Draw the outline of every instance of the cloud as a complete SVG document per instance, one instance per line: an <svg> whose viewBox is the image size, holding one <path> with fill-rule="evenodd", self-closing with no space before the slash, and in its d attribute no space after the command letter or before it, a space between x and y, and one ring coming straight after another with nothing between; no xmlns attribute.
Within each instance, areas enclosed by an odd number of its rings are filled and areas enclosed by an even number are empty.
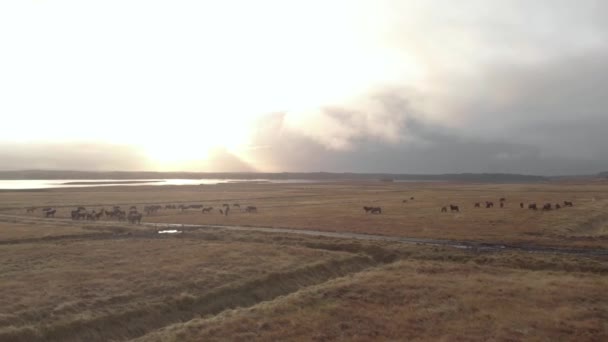
<svg viewBox="0 0 608 342"><path fill-rule="evenodd" d="M99 170L108 171L115 170L138 171L149 169L150 162L141 151L134 147L127 145L83 142L79 143L59 143L37 142L20 143L14 142L0 142L0 170L38 169L61 170L77 170L92 171Z"/></svg>
<svg viewBox="0 0 608 342"><path fill-rule="evenodd" d="M385 1L383 18L390 33L385 43L401 54L419 62L422 69L420 78L408 78L406 74L389 85L379 86L351 101L306 112L275 114L259 121L252 143L268 147L252 153L267 166L281 170L441 173L446 172L510 172L548 174L586 174L608 169L608 136L605 132L608 127L608 24L602 17L608 10L608 3L599 1L542 1L531 3L527 1L472 1L455 7L438 0L418 5L407 2Z"/></svg>

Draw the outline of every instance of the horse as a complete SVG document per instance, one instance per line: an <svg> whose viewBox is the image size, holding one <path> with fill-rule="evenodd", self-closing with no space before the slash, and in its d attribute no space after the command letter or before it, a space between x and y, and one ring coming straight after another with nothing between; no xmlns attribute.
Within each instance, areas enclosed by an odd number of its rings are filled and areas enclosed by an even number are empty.
<svg viewBox="0 0 608 342"><path fill-rule="evenodd" d="M26 213L35 213L33 212L37 209L34 207L30 207L32 208L27 208L26 211Z"/></svg>
<svg viewBox="0 0 608 342"><path fill-rule="evenodd" d="M142 216L143 216L142 214L135 211L131 211L133 212L130 212L127 218L128 218L129 223L133 224L137 223L137 224L141 223Z"/></svg>
<svg viewBox="0 0 608 342"><path fill-rule="evenodd" d="M45 216L46 218L50 217L54 217L55 213L56 213L56 209L51 209L46 211L45 212Z"/></svg>
<svg viewBox="0 0 608 342"><path fill-rule="evenodd" d="M409 200L406 199L402 200L402 203L407 203L408 201Z"/></svg>
<svg viewBox="0 0 608 342"><path fill-rule="evenodd" d="M522 202L520 202L520 208L524 209L522 208L524 208L524 203Z"/></svg>
<svg viewBox="0 0 608 342"><path fill-rule="evenodd" d="M528 209L534 210L538 210L537 205L536 203L532 203L528 205Z"/></svg>
<svg viewBox="0 0 608 342"><path fill-rule="evenodd" d="M250 213L257 213L257 207L253 206L248 206L245 208L245 212Z"/></svg>
<svg viewBox="0 0 608 342"><path fill-rule="evenodd" d="M380 214L382 213L382 209L379 207L372 207L374 208L370 208L372 209L370 210L372 214Z"/></svg>
<svg viewBox="0 0 608 342"><path fill-rule="evenodd" d="M556 203L555 205L555 209L557 210L561 209L561 208L560 204Z"/></svg>
<svg viewBox="0 0 608 342"><path fill-rule="evenodd" d="M240 204L238 203L234 203L233 206L236 207L240 208Z"/></svg>
<svg viewBox="0 0 608 342"><path fill-rule="evenodd" d="M573 207L573 202L569 201L565 201L563 202L564 206L565 207Z"/></svg>
<svg viewBox="0 0 608 342"><path fill-rule="evenodd" d="M552 206L551 203L548 203L544 204L544 205L542 209L544 211L548 211L552 210Z"/></svg>
<svg viewBox="0 0 608 342"><path fill-rule="evenodd" d="M480 208L480 202L476 202L474 205L475 208Z"/></svg>
<svg viewBox="0 0 608 342"><path fill-rule="evenodd" d="M373 207L364 206L363 208L366 214L370 212L373 208Z"/></svg>
<svg viewBox="0 0 608 342"><path fill-rule="evenodd" d="M486 201L485 204L486 204L486 208L490 208L494 207L494 203L490 201Z"/></svg>
<svg viewBox="0 0 608 342"><path fill-rule="evenodd" d="M459 212L459 207L456 205L454 205L450 204L449 207L450 207L450 211L452 212L454 211Z"/></svg>
<svg viewBox="0 0 608 342"><path fill-rule="evenodd" d="M504 208L504 202L500 202L500 208Z"/></svg>
<svg viewBox="0 0 608 342"><path fill-rule="evenodd" d="M447 207L443 206L441 209L442 214L443 212L447 212Z"/></svg>
<svg viewBox="0 0 608 342"><path fill-rule="evenodd" d="M201 212L204 213L211 212L209 211L213 210L213 207L205 207L204 209L203 207Z"/></svg>
<svg viewBox="0 0 608 342"><path fill-rule="evenodd" d="M505 202L506 200L507 199L503 197L498 200L501 202Z"/></svg>

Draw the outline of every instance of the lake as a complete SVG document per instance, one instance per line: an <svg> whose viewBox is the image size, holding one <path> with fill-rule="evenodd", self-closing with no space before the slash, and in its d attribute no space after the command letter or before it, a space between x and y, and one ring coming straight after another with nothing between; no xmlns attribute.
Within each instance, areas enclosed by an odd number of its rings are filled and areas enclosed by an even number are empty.
<svg viewBox="0 0 608 342"><path fill-rule="evenodd" d="M163 185L209 185L225 183L237 183L241 182L250 183L256 183L260 182L267 183L306 183L319 182L314 180L295 179L291 180L252 179L131 179L127 180L123 179L118 180L114 179L56 179L52 180L0 180L0 190L44 189L53 188L93 187L106 186L131 186L154 185L158 186Z"/></svg>

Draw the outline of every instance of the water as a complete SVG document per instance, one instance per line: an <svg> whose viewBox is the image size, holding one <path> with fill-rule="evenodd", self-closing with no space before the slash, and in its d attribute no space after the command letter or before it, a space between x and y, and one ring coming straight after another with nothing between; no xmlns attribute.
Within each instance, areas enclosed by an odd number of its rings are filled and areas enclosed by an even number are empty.
<svg viewBox="0 0 608 342"><path fill-rule="evenodd" d="M125 186L158 185L198 185L203 184L208 185L225 183L244 182L286 183L304 183L317 182L313 180L282 180L260 179L133 179L127 180L123 179L119 180L114 179L62 179L60 180L0 180L0 190L44 189L55 188L90 187L105 186Z"/></svg>
<svg viewBox="0 0 608 342"><path fill-rule="evenodd" d="M160 234L171 234L182 233L182 231L176 230L161 230L157 232Z"/></svg>

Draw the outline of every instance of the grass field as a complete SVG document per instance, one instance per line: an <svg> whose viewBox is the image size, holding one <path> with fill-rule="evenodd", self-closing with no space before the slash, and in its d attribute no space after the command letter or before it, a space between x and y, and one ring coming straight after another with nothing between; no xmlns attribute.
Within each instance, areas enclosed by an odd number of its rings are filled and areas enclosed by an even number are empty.
<svg viewBox="0 0 608 342"><path fill-rule="evenodd" d="M502 243L519 243L597 249L607 247L608 183L502 185L423 183L334 183L330 184L230 184L211 186L158 187L146 186L0 192L0 341L97 341L118 340L166 341L389 340L543 340L607 341L608 303L604 293L608 286L608 256L466 250L446 247L408 245L399 243L208 228L184 229L179 234L158 234L155 227L104 220L97 222L65 220L77 204L92 208L154 204L202 204L219 208L224 203L258 206L259 214L247 214L233 208L228 216L191 210L164 210L144 218L144 222L187 223L279 227ZM519 202L553 202L574 201L575 207L548 212L519 209ZM507 197L507 208L475 209L472 203ZM25 207L57 207L57 219L43 219L40 210L27 214ZM440 213L440 207L452 203L460 205L461 213ZM363 205L382 206L382 215L364 214Z"/></svg>
<svg viewBox="0 0 608 342"><path fill-rule="evenodd" d="M203 214L198 210L164 210L143 219L148 222L264 226L380 234L398 236L512 243L530 243L561 246L608 247L608 182L527 184L507 184L397 183L369 183L289 184L227 184L200 186L168 187L143 186L134 188L130 187L60 189L35 192L5 192L0 195L0 210L24 215L25 208L31 206L49 206L58 208L57 217L69 217L70 210L79 204L97 210L115 205L129 206L136 205L141 210L145 204L200 204L216 208L210 214ZM547 212L521 209L519 204L538 203L561 203L566 200L574 202L574 207ZM223 203L257 206L259 214L246 214L233 207L228 216L219 215ZM383 211L381 215L365 215L362 206L380 206ZM440 213L441 207L451 204L459 205L460 213ZM474 208L474 202L493 201L496 205L493 209ZM507 199L505 208L499 208L497 200L502 197ZM40 212L29 215L41 216Z"/></svg>

